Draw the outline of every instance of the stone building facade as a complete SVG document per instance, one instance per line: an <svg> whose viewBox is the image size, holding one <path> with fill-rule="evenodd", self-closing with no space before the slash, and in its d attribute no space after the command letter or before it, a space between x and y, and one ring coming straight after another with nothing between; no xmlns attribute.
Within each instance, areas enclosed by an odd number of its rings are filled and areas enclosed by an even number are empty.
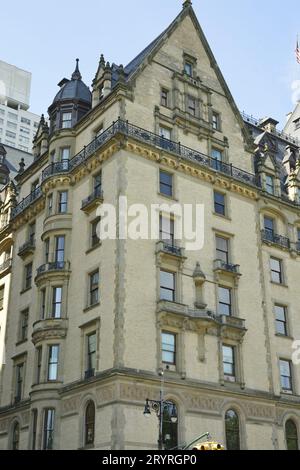
<svg viewBox="0 0 300 470"><path fill-rule="evenodd" d="M6 292L5 360L1 367L0 449L157 449L158 429L155 413L147 420L143 414L146 399L158 400L162 385L165 398L176 406L177 423L171 423L171 409L164 412L164 446L170 448L188 442L207 431L230 449L283 449L299 447L300 419L300 367L292 360L294 343L300 336L298 273L300 252L299 148L297 141L275 131L275 120L255 121L242 117L219 69L189 1L185 1L181 12L168 28L126 67L108 64L101 56L91 93L82 80L78 64L70 80L60 81L60 90L49 109L50 125L42 118L34 143L34 162L15 177L19 203L14 204L7 229L13 248L11 279ZM188 251L182 242L174 239L173 227L179 222L175 213L168 230L164 228L165 211L158 209L156 215L161 221L161 232L168 231L166 240L99 239L96 229L101 206L105 203L120 208L120 197L126 197L129 204L205 204L205 242L202 250Z"/></svg>

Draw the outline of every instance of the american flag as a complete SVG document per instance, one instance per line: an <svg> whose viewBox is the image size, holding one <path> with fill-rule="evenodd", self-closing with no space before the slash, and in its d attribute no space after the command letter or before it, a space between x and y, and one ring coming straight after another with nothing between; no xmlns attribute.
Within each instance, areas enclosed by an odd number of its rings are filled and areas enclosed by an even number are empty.
<svg viewBox="0 0 300 470"><path fill-rule="evenodd" d="M296 53L297 62L300 64L300 51L299 42L297 38Z"/></svg>

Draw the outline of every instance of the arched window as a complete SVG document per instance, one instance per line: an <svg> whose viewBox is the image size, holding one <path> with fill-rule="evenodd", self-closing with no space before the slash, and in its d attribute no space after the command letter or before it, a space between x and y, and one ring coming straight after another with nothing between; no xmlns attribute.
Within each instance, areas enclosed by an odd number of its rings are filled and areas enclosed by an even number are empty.
<svg viewBox="0 0 300 470"><path fill-rule="evenodd" d="M19 450L20 432L20 427L18 422L16 422L13 427L12 438L12 450Z"/></svg>
<svg viewBox="0 0 300 470"><path fill-rule="evenodd" d="M226 443L227 449L228 450L240 450L240 429L239 418L236 412L232 410L228 410L225 416Z"/></svg>
<svg viewBox="0 0 300 470"><path fill-rule="evenodd" d="M87 405L85 415L85 445L90 445L94 444L95 434L95 406L93 401L90 401Z"/></svg>
<svg viewBox="0 0 300 470"><path fill-rule="evenodd" d="M165 450L172 449L178 446L178 414L176 405L170 402L171 405L165 406L163 414L163 427L162 431L163 443Z"/></svg>
<svg viewBox="0 0 300 470"><path fill-rule="evenodd" d="M299 450L298 441L298 434L296 425L293 420L289 420L286 422L285 429L287 448L289 450Z"/></svg>

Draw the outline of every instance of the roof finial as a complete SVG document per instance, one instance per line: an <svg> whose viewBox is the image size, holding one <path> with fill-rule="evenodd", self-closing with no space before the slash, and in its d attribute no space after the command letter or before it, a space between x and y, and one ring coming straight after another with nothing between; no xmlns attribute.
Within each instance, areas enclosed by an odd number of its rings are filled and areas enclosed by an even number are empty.
<svg viewBox="0 0 300 470"><path fill-rule="evenodd" d="M79 70L79 60L77 57L76 62L76 67L74 73L72 75L72 80L81 80L82 78L82 76Z"/></svg>
<svg viewBox="0 0 300 470"><path fill-rule="evenodd" d="M188 7L191 6L192 6L192 1L190 0L185 0L183 3L183 9Z"/></svg>

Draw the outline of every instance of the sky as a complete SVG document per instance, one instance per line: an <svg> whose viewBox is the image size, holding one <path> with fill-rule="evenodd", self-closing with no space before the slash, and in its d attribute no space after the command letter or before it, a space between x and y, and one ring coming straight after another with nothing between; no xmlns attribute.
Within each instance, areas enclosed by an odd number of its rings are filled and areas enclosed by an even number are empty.
<svg viewBox="0 0 300 470"><path fill-rule="evenodd" d="M30 110L38 114L45 113L58 90L57 84L64 77L69 78L75 67L75 59L80 57L80 69L86 84L91 85L97 69L100 53L104 54L106 60L125 65L169 25L182 8L182 0L116 0L108 2L103 0L90 0L86 3L72 0L53 0L41 4L34 0L17 0L12 8L11 2L3 2L1 6L1 26L0 59L32 73L31 102ZM193 0L193 7L233 96L240 110L258 118L270 116L280 121L280 127L284 126L287 113L293 109L295 101L300 95L300 67L295 58L296 37L300 30L300 0L250 0Z"/></svg>

